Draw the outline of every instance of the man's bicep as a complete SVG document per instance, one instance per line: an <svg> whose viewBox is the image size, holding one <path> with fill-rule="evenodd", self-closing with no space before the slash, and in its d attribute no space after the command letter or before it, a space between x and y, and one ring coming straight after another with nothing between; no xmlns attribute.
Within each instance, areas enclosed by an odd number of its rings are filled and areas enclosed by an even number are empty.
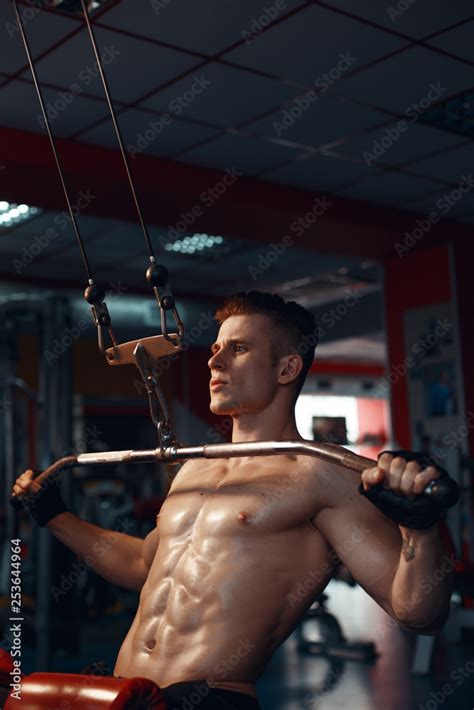
<svg viewBox="0 0 474 710"><path fill-rule="evenodd" d="M381 513L376 507L364 498L355 490L353 495L343 496L340 504L333 507L326 507L314 518L314 522L354 578L388 613L392 614L390 599L393 580L399 562L401 549L401 537L398 526Z"/></svg>

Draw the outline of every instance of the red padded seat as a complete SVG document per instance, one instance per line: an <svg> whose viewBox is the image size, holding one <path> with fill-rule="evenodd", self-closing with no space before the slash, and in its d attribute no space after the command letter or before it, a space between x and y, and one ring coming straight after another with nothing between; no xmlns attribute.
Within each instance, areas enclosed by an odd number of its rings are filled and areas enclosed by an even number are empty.
<svg viewBox="0 0 474 710"><path fill-rule="evenodd" d="M9 695L4 706L4 710L76 710L166 710L163 694L152 680L141 678L124 679L102 676L38 672L23 677L21 683L21 702Z"/></svg>

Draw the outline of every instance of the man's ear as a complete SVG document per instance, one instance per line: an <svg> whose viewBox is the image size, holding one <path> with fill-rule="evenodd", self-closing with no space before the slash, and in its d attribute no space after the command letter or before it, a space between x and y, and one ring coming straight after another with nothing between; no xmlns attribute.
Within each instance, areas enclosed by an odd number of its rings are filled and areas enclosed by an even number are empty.
<svg viewBox="0 0 474 710"><path fill-rule="evenodd" d="M303 361L301 355L295 354L291 354L280 359L279 377L278 381L282 384L288 384L297 379L303 367Z"/></svg>

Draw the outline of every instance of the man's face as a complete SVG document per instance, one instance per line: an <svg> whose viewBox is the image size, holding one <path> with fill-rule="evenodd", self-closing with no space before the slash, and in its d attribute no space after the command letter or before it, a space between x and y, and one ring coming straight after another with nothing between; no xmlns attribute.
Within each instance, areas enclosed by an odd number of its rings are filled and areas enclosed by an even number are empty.
<svg viewBox="0 0 474 710"><path fill-rule="evenodd" d="M232 415L262 411L272 400L278 389L278 368L272 353L271 338L275 336L271 321L267 316L260 314L237 315L227 318L220 327L217 339L211 349L212 355L208 363L211 372L210 389L211 400L210 408L213 413L221 415Z"/></svg>

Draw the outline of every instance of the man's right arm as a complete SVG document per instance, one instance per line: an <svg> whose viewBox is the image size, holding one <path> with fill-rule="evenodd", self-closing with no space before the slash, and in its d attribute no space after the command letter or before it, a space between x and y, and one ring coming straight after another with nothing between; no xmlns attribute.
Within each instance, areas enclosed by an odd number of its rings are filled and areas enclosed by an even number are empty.
<svg viewBox="0 0 474 710"><path fill-rule="evenodd" d="M131 590L140 591L147 577L158 543L158 533L156 527L144 540L115 531L104 529L80 519L65 509L64 503L54 485L42 487L35 479L33 470L28 469L16 479L12 491L17 497L36 495L36 502L33 508L27 508L32 516L40 525L45 526L64 544L75 553L98 574L108 581Z"/></svg>
<svg viewBox="0 0 474 710"><path fill-rule="evenodd" d="M147 577L151 563L150 556L145 554L148 540L155 532L155 528L145 540L112 530L107 530L83 520L69 512L62 512L47 523L47 528L65 545L81 558L98 574L110 582L124 588L140 591Z"/></svg>

